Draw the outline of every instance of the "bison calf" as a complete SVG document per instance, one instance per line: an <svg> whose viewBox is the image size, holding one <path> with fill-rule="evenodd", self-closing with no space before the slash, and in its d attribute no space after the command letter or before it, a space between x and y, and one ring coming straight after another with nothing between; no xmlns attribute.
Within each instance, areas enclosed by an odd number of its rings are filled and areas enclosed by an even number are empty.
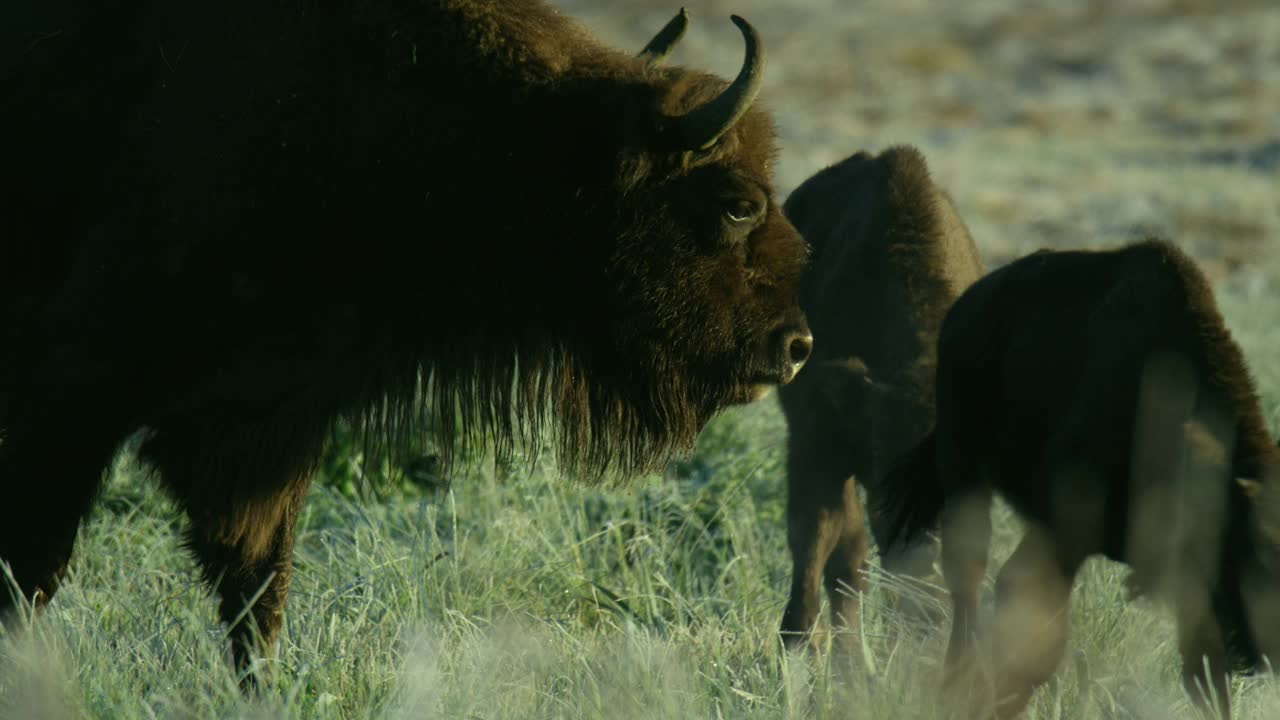
<svg viewBox="0 0 1280 720"><path fill-rule="evenodd" d="M924 158L913 148L899 146L874 157L862 152L816 174L791 194L783 210L813 247L812 267L802 280L801 304L820 343L807 371L778 393L788 424L788 537L794 565L790 597L780 629L788 647L805 643L817 619L825 580L834 625L856 625L857 595L865 587L864 568L868 545L866 518L855 488L860 481L874 497L889 460L915 444L932 426L934 349L938 326L954 299L983 272L976 248L946 193L930 179ZM934 553L927 547L884 555L885 568L921 577L930 573ZM870 527L883 548L883 530L874 516Z"/></svg>
<svg viewBox="0 0 1280 720"><path fill-rule="evenodd" d="M998 576L994 632L996 685L1000 716L1020 712L1035 687L1050 678L1067 645L1069 595L1074 577L1086 558L1097 553L1132 566L1138 585L1175 608L1184 684L1196 699L1228 712L1226 671L1261 665L1264 651L1276 649L1276 487L1277 449L1268 434L1244 359L1218 312L1209 284L1190 259L1167 242L1147 241L1109 252L1038 252L994 272L974 285L956 302L943 324L938 345L936 427L895 469L885 482L885 500L894 510L890 536L914 537L941 522L942 569L955 606L947 664L953 673L970 665L979 593L989 552L992 494L999 493L1027 523L1028 531Z"/></svg>

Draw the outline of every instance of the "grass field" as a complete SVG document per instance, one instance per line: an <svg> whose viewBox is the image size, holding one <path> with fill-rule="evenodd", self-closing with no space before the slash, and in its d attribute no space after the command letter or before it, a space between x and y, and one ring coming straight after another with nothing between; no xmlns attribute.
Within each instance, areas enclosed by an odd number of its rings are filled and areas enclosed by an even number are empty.
<svg viewBox="0 0 1280 720"><path fill-rule="evenodd" d="M271 687L258 700L244 700L225 661L212 603L177 541L178 519L168 502L125 454L106 489L101 508L82 531L74 577L38 621L0 638L0 718L367 717L547 718L750 717L947 718L934 701L946 628L922 627L891 611L881 595L892 579L877 575L861 621L868 665L860 669L782 651L776 635L788 575L783 514L783 444L786 430L773 398L722 415L705 431L695 456L672 466L666 478L652 478L625 489L592 488L560 480L545 457L535 469L493 469L482 460L455 480L452 491L406 486L363 501L350 498L331 477L317 483L302 518L291 602ZM1073 607L1073 660L1064 665L1059 681L1037 694L1028 718L1162 718L1189 710L1178 686L1174 636L1169 618L1146 604L1123 602L1124 567L1098 560L1083 571ZM1280 338L1270 319L1280 316L1280 296L1223 302L1232 325L1260 373L1271 422L1280 420L1280 366ZM1272 719L1280 709L1280 684L1247 678L1236 685L1239 717ZM993 568L1012 548L1018 524L1001 508Z"/></svg>
<svg viewBox="0 0 1280 720"><path fill-rule="evenodd" d="M859 668L782 651L776 635L789 575L783 516L785 427L773 398L721 415L703 434L696 455L627 488L591 488L557 478L551 458L497 470L480 457L447 489L403 485L362 500L343 490L343 456L332 457L302 516L291 601L271 683L258 699L244 699L224 658L214 607L177 539L181 520L125 453L79 541L74 575L42 616L0 635L0 719L241 717L392 718L944 718L949 708L935 703L946 627L923 627L893 613L881 595L892 580L876 574L861 620L867 664ZM936 175L949 187L988 261L995 266L1037 247L1102 246L1154 231L1169 235L1204 263L1217 285L1220 302L1258 380L1274 430L1280 423L1280 9L1272 2L1201 3L1177 0L1126 3L984 0L975 3L689 0L695 23L674 61L732 74L742 43L725 16L738 11L760 27L771 53L768 95L783 136L782 190L856 149L910 142L925 150ZM1027 718L1167 718L1190 712L1178 683L1175 639L1169 617L1147 604L1123 602L1123 566L1093 560L1082 574L1073 607L1073 657L1034 699ZM672 2L566 0L560 4L611 42L636 49L677 8ZM1241 718L1280 718L1280 682L1250 677L1236 681L1236 710ZM1001 507L993 569L1012 548L1018 523Z"/></svg>

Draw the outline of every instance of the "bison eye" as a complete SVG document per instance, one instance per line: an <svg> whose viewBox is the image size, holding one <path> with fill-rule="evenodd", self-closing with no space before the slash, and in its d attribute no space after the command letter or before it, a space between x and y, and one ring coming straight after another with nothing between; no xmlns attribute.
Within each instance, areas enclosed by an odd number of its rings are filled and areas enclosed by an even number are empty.
<svg viewBox="0 0 1280 720"><path fill-rule="evenodd" d="M759 218L761 210L761 206L749 200L741 200L730 203L725 210L725 217L730 223L737 224L751 222Z"/></svg>

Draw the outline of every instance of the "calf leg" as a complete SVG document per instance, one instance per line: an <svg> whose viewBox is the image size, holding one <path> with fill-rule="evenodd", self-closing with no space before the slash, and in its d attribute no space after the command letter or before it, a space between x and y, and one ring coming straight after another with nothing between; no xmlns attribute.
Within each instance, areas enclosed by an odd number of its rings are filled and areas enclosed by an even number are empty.
<svg viewBox="0 0 1280 720"><path fill-rule="evenodd" d="M1051 678L1066 651L1069 634L1069 602L1072 583L1083 557L1063 557L1063 550L1044 529L1032 526L998 575L996 597L997 605L993 631L996 656L997 715L1011 718L1022 711L1036 688Z"/></svg>
<svg viewBox="0 0 1280 720"><path fill-rule="evenodd" d="M296 521L322 442L323 433L300 434L300 425L276 424L210 431L198 434L160 433L143 447L143 455L159 468L162 480L192 521L186 542L202 568L205 577L220 595L220 619L226 624L233 663L238 674L247 672L255 654L271 654L277 639L290 583ZM241 676L242 686L249 687L256 681L250 672ZM291 434L281 438L282 430Z"/></svg>
<svg viewBox="0 0 1280 720"><path fill-rule="evenodd" d="M978 628L979 599L988 559L992 528L990 515L992 499L991 490L983 488L951 499L942 514L940 523L942 572L953 601L952 630L946 657L949 684L953 684L971 671L975 660L973 650Z"/></svg>
<svg viewBox="0 0 1280 720"><path fill-rule="evenodd" d="M844 536L849 535L845 486L854 484L852 480L825 470L806 466L793 452L789 460L787 517L788 525L788 541L793 563L792 581L789 600L783 615L780 632L785 646L793 650L809 642L820 611L822 584L829 558ZM838 573L828 579L828 583L838 583L840 578ZM854 562L852 558L842 558L844 565ZM860 506L856 523L861 523ZM855 586L857 578L849 578Z"/></svg>
<svg viewBox="0 0 1280 720"><path fill-rule="evenodd" d="M1174 597L1180 654L1182 661L1181 675L1184 688L1196 704L1208 715L1216 715L1224 719L1230 718L1230 709L1227 653L1221 631L1212 611L1210 595L1200 578L1182 577Z"/></svg>
<svg viewBox="0 0 1280 720"><path fill-rule="evenodd" d="M857 494L855 479L849 478L844 483L839 512L836 516L840 523L833 530L837 535L835 544L825 563L824 574L828 600L830 605L832 627L844 629L848 631L838 636L841 649L848 654L859 655L861 648L858 630L860 626L860 598L867 588L866 570L869 542L863 506Z"/></svg>

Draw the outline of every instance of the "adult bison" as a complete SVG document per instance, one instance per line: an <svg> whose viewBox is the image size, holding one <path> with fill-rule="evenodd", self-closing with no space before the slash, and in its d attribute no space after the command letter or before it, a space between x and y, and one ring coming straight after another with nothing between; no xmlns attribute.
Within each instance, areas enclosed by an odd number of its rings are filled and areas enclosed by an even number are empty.
<svg viewBox="0 0 1280 720"><path fill-rule="evenodd" d="M329 429L337 417L354 418L392 441L417 428L424 405L445 456L485 442L500 456L552 433L566 469L588 477L634 475L686 447L715 411L790 380L810 352L811 338L794 297L808 249L772 199L775 128L754 104L766 60L755 29L734 17L746 41L746 63L730 85L703 73L658 64L685 28L683 12L638 56L615 52L541 0L388 0L354 3L19 2L0 10L4 243L0 244L0 552L24 597L45 602L54 591L110 458L126 437L145 431L140 453L190 518L187 542L219 595L238 667L251 656L250 625L269 646L276 637L289 583L295 518Z"/></svg>
<svg viewBox="0 0 1280 720"><path fill-rule="evenodd" d="M1263 665L1263 655L1280 649L1280 582L1277 578L1280 518L1276 484L1280 455L1265 426L1249 371L1217 308L1209 284L1190 259L1166 241L1146 241L1113 251L1037 252L988 275L959 298L943 323L938 346L936 428L889 475L883 496L896 513L891 532L911 537L941 522L942 568L955 605L948 661L952 671L968 666L991 531L990 504L998 492L1029 525L1026 534L998 576L995 633L998 714L1013 715L1025 705L1033 689L1051 676L1067 645L1069 593L1084 559L1097 553L1132 565L1139 587L1172 603L1176 615L1184 685L1201 701L1210 690L1224 715L1228 710L1226 671Z"/></svg>
<svg viewBox="0 0 1280 720"><path fill-rule="evenodd" d="M915 445L933 425L933 377L937 331L953 300L984 271L973 241L945 191L931 180L924 157L912 147L896 147L875 156L860 152L814 175L791 194L783 210L814 249L810 268L801 281L801 306L821 341L805 372L778 393L788 424L788 535L793 564L790 598L780 626L784 642L791 647L805 642L817 619L825 583L833 624L857 628L858 594L865 589L865 564L869 541L866 515L856 489L860 483L874 501L890 460ZM931 574L935 549L923 545L903 551L887 549L879 515L870 519L872 533L884 551L883 564L887 570L922 578Z"/></svg>

